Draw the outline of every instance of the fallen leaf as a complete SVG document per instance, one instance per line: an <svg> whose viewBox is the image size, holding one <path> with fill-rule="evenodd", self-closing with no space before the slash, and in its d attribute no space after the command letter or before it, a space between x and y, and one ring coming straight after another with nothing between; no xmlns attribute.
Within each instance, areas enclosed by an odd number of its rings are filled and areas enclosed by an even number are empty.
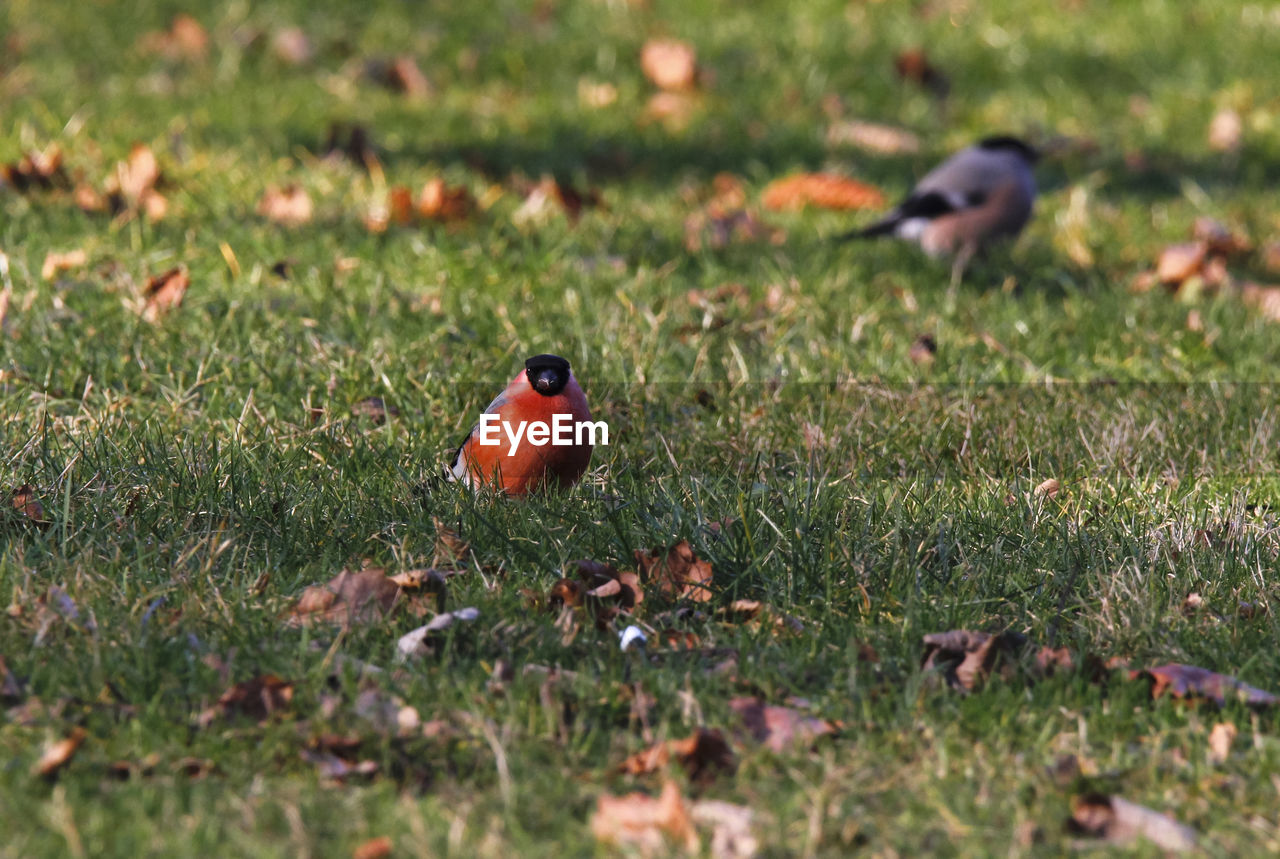
<svg viewBox="0 0 1280 859"><path fill-rule="evenodd" d="M697 559L687 539L667 549L656 549L647 554L637 550L635 556L641 579L656 582L660 594L668 599L688 599L694 602L705 602L711 599L712 593L710 586L712 575L711 563Z"/></svg>
<svg viewBox="0 0 1280 859"><path fill-rule="evenodd" d="M1194 830L1166 815L1128 801L1120 797L1100 794L1088 794L1072 797L1072 814L1067 826L1070 831L1116 844L1128 844L1142 837L1164 850L1179 852L1193 849L1197 843L1197 836Z"/></svg>
<svg viewBox="0 0 1280 859"><path fill-rule="evenodd" d="M465 186L447 186L442 178L437 177L428 181L420 191L416 205L417 212L423 218L441 221L457 221L465 219L470 215L475 203Z"/></svg>
<svg viewBox="0 0 1280 859"><path fill-rule="evenodd" d="M711 837L708 854L713 859L750 859L760 852L760 844L752 830L754 811L749 807L716 800L701 800L692 806L691 813L696 825L711 827Z"/></svg>
<svg viewBox="0 0 1280 859"><path fill-rule="evenodd" d="M950 80L928 60L922 49L917 48L901 52L895 57L894 66L900 78L919 84L930 91L935 97L944 98L948 95L950 88Z"/></svg>
<svg viewBox="0 0 1280 859"><path fill-rule="evenodd" d="M380 836L361 843L353 850L352 859L383 859L391 855L394 846L392 839L388 836Z"/></svg>
<svg viewBox="0 0 1280 859"><path fill-rule="evenodd" d="M671 842L689 852L697 851L698 839L691 820L688 807L675 782L666 780L659 798L654 798L641 793L632 793L621 796L601 794L590 822L591 831L599 841L623 847L634 847L644 855L669 854Z"/></svg>
<svg viewBox="0 0 1280 859"><path fill-rule="evenodd" d="M11 704L20 701L24 696L22 684L10 671L2 655L0 655L0 702Z"/></svg>
<svg viewBox="0 0 1280 859"><path fill-rule="evenodd" d="M1243 234L1232 231L1228 226L1210 217L1200 216L1193 221L1192 234L1193 240L1205 243L1209 253L1229 256L1249 251L1253 244Z"/></svg>
<svg viewBox="0 0 1280 859"><path fill-rule="evenodd" d="M274 714L286 708L292 700L294 692L293 685L274 675L267 674L236 684L225 690L214 706L202 712L197 718L197 724L201 727L206 727L219 717L228 718L238 715L246 716L261 723Z"/></svg>
<svg viewBox="0 0 1280 859"><path fill-rule="evenodd" d="M626 759L617 767L620 771L634 775L650 774L664 769L673 758L681 765L692 782L702 784L709 782L722 772L732 773L736 766L732 750L720 731L702 728L684 739L661 742Z"/></svg>
<svg viewBox="0 0 1280 859"><path fill-rule="evenodd" d="M827 130L826 141L829 146L852 145L868 151L886 155L915 153L921 150L921 143L917 135L907 130L888 125L856 120L847 120L833 124Z"/></svg>
<svg viewBox="0 0 1280 859"><path fill-rule="evenodd" d="M42 265L41 275L44 280L52 280L59 272L83 267L87 262L87 253L82 249L75 249L67 252L48 252Z"/></svg>
<svg viewBox="0 0 1280 859"><path fill-rule="evenodd" d="M1070 649L1065 647L1057 648L1051 648L1043 645L1036 653L1034 659L1036 672L1043 676L1050 676L1060 669L1069 671L1074 669L1074 659Z"/></svg>
<svg viewBox="0 0 1280 859"><path fill-rule="evenodd" d="M179 266L149 279L143 290L144 302L141 316L148 322L154 323L164 314L181 305L190 283L189 275L185 266Z"/></svg>
<svg viewBox="0 0 1280 859"><path fill-rule="evenodd" d="M697 70L696 52L693 47L686 42L669 39L652 39L645 43L641 52L641 67L644 74L650 81L661 89L669 91L688 90L695 86Z"/></svg>
<svg viewBox="0 0 1280 859"><path fill-rule="evenodd" d="M663 91L653 94L648 100L643 116L646 121L660 122L669 131L678 132L687 127L699 105L699 101L691 93Z"/></svg>
<svg viewBox="0 0 1280 859"><path fill-rule="evenodd" d="M273 36L271 45L272 51L277 58L287 65L294 66L302 65L310 61L314 55L314 49L309 38L301 28L294 26L279 29Z"/></svg>
<svg viewBox="0 0 1280 859"><path fill-rule="evenodd" d="M1036 486L1033 490L1033 495L1054 499L1060 494L1062 489L1061 482L1055 478L1048 478Z"/></svg>
<svg viewBox="0 0 1280 859"><path fill-rule="evenodd" d="M391 614L404 599L400 586L385 575L384 569L371 567L357 571L343 570L326 584L306 588L288 614L286 622L288 626L298 626L316 622L336 623L346 626L377 621Z"/></svg>
<svg viewBox="0 0 1280 859"><path fill-rule="evenodd" d="M479 618L479 610L473 607L465 607L454 611L440 613L428 623L400 637L397 642L397 650L402 658L419 658L433 653L433 645L440 633L458 623L471 623Z"/></svg>
<svg viewBox="0 0 1280 859"><path fill-rule="evenodd" d="M42 151L30 150L16 162L0 166L0 182L8 185L21 194L33 189L48 190L58 187L65 187L68 183L66 174L63 168L63 154L58 144L50 144Z"/></svg>
<svg viewBox="0 0 1280 859"><path fill-rule="evenodd" d="M50 777L57 773L71 758L87 736L87 732L82 726L75 726L66 737L47 745L40 758L32 767L31 774L46 777Z"/></svg>
<svg viewBox="0 0 1280 859"><path fill-rule="evenodd" d="M331 752L315 751L304 749L300 754L304 760L316 766L322 777L335 782L343 782L349 779L357 777L366 778L377 773L379 769L379 764L371 760L352 762Z"/></svg>
<svg viewBox="0 0 1280 859"><path fill-rule="evenodd" d="M611 565L587 560L579 560L569 566L576 568L577 576L586 586L584 597L616 602L623 610L631 611L643 601L644 595L638 575L631 571L620 571Z"/></svg>
<svg viewBox="0 0 1280 859"><path fill-rule="evenodd" d="M46 527L51 524L45 517L44 509L36 494L33 485L25 484L12 491L10 498L10 507L24 516L34 524L41 527Z"/></svg>
<svg viewBox="0 0 1280 859"><path fill-rule="evenodd" d="M1219 152L1237 152L1241 146L1244 127L1242 119L1238 112L1229 108L1218 111L1213 117L1210 124L1208 134L1208 143L1210 148Z"/></svg>
<svg viewBox="0 0 1280 859"><path fill-rule="evenodd" d="M851 210L884 207L886 200L884 194L874 186L833 174L817 173L806 173L775 180L766 187L762 196L763 205L769 210L799 210L811 204L820 208L839 210Z"/></svg>
<svg viewBox="0 0 1280 859"><path fill-rule="evenodd" d="M1222 764L1229 758L1232 744L1239 731L1232 722L1219 722L1211 729L1208 740L1210 762L1216 764Z"/></svg>
<svg viewBox="0 0 1280 859"><path fill-rule="evenodd" d="M1270 240L1263 245L1261 249L1261 257L1263 266L1271 273L1280 273L1280 240Z"/></svg>
<svg viewBox="0 0 1280 859"><path fill-rule="evenodd" d="M382 397L370 396L352 405L351 410L353 416L366 418L376 425L384 424L388 415L395 416L399 415L399 409L394 406L388 405Z"/></svg>
<svg viewBox="0 0 1280 859"><path fill-rule="evenodd" d="M1152 698L1158 698L1167 690L1177 699L1203 697L1214 701L1220 705L1225 704L1228 698L1257 706L1273 706L1280 703L1280 697L1247 684L1231 676L1218 673L1199 667L1173 663L1129 672L1130 679L1146 676L1152 680Z"/></svg>
<svg viewBox="0 0 1280 859"><path fill-rule="evenodd" d="M697 252L705 246L711 249L722 249L734 242L746 242L767 241L774 244L785 242L785 232L768 225L749 210L727 210L713 204L704 212L695 213L687 218L684 225L685 247L691 252Z"/></svg>
<svg viewBox="0 0 1280 859"><path fill-rule="evenodd" d="M543 221L552 213L563 212L571 224L577 223L584 207L599 205L600 199L598 192L589 191L585 194L579 193L570 187L563 186L548 174L529 190L522 204L512 215L512 221L519 225Z"/></svg>
<svg viewBox="0 0 1280 859"><path fill-rule="evenodd" d="M908 352L909 359L915 364L926 367L931 366L935 361L938 349L936 341L931 334L920 334L912 343Z"/></svg>
<svg viewBox="0 0 1280 859"><path fill-rule="evenodd" d="M1254 283L1244 283L1240 289L1240 298L1247 305L1259 311L1264 318L1273 322L1280 322L1280 287L1272 286L1264 286Z"/></svg>
<svg viewBox="0 0 1280 859"><path fill-rule="evenodd" d="M433 566L451 566L465 562L469 557L471 550L470 544L455 531L447 527L441 519L433 516L432 521L436 534L433 552Z"/></svg>
<svg viewBox="0 0 1280 859"><path fill-rule="evenodd" d="M291 184L283 187L268 186L258 204L257 212L271 221L288 226L296 226L309 222L313 215L313 205L310 196L306 190L297 184Z"/></svg>
<svg viewBox="0 0 1280 859"><path fill-rule="evenodd" d="M430 96L432 92L432 86L413 58L409 56L401 56L393 60L386 74L387 84L393 89L404 94L411 99L424 99Z"/></svg>
<svg viewBox="0 0 1280 859"><path fill-rule="evenodd" d="M839 727L836 723L806 715L802 711L785 706L767 705L758 697L740 697L729 700L728 706L742 721L751 738L780 755L795 746L810 746L821 737L836 733Z"/></svg>
<svg viewBox="0 0 1280 859"><path fill-rule="evenodd" d="M127 159L118 163L114 174L108 182L108 193L120 193L128 203L137 206L147 193L153 191L160 178L160 171L158 161L150 148L143 143L134 143Z"/></svg>
<svg viewBox="0 0 1280 859"><path fill-rule="evenodd" d="M1001 659L1010 657L1026 643L1026 637L1008 630L995 635L965 630L955 630L942 633L926 634L923 639L926 648L922 663L922 670L941 669L948 685L955 689L966 692L972 691L989 676Z"/></svg>
<svg viewBox="0 0 1280 859"><path fill-rule="evenodd" d="M618 95L617 87L610 83L599 83L583 78L578 81L578 98L581 105L595 109L599 109L609 106L616 102Z"/></svg>
<svg viewBox="0 0 1280 859"><path fill-rule="evenodd" d="M1163 250L1157 262L1156 275L1158 280L1167 285L1178 285L1198 272L1208 250L1208 243L1201 241L1170 245Z"/></svg>
<svg viewBox="0 0 1280 859"><path fill-rule="evenodd" d="M139 41L139 47L145 53L158 54L170 60L201 60L207 55L209 42L208 35L204 28L196 19L186 14L176 15L167 30L145 34Z"/></svg>

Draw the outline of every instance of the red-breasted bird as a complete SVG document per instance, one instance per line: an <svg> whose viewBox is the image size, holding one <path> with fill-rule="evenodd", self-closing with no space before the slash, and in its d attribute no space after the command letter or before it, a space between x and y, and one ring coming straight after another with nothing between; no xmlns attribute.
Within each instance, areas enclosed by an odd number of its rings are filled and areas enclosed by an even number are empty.
<svg viewBox="0 0 1280 859"><path fill-rule="evenodd" d="M917 242L929 256L953 255L952 285L957 284L972 256L995 240L1016 237L1030 220L1037 191L1033 170L1040 154L1028 144L1014 137L1000 136L985 139L951 156L922 178L905 200L884 218L873 225L843 235L839 239L868 238L890 235Z"/></svg>
<svg viewBox="0 0 1280 859"><path fill-rule="evenodd" d="M528 358L523 369L489 406L458 449L446 476L475 488L492 485L510 496L522 495L548 484L569 487L578 481L589 465L595 432L585 430L592 420L586 398L566 359L555 355L543 354Z"/></svg>

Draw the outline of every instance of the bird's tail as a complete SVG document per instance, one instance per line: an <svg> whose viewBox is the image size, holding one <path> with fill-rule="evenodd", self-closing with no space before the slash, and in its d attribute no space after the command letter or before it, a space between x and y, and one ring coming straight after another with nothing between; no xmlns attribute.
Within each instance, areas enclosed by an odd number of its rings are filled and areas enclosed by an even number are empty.
<svg viewBox="0 0 1280 859"><path fill-rule="evenodd" d="M884 219L867 227L853 230L835 237L832 241L841 242L852 240L875 238L887 235L893 235L901 222L901 218L895 216Z"/></svg>

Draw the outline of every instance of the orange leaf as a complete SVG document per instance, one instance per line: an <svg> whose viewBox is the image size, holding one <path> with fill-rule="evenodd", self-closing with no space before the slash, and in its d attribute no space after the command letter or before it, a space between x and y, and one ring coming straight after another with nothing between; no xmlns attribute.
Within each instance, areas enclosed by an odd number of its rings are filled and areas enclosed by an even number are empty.
<svg viewBox="0 0 1280 859"><path fill-rule="evenodd" d="M157 276L150 278L144 289L145 302L141 314L146 321L154 323L164 313L181 305L190 283L189 275L185 267L179 266Z"/></svg>
<svg viewBox="0 0 1280 859"><path fill-rule="evenodd" d="M288 226L295 226L309 222L313 214L312 200L305 189L295 183L282 187L268 186L258 204L257 212L269 220Z"/></svg>
<svg viewBox="0 0 1280 859"><path fill-rule="evenodd" d="M667 550L658 549L646 554L636 550L635 555L641 578L657 582L659 592L668 599L688 599L694 602L704 602L710 600L712 593L710 587L712 576L711 564L696 557L689 543L686 539Z"/></svg>
<svg viewBox="0 0 1280 859"><path fill-rule="evenodd" d="M32 768L32 774L48 777L53 775L68 762L83 742L87 735L86 730L80 726L75 726L71 731L68 736L49 745Z"/></svg>
<svg viewBox="0 0 1280 859"><path fill-rule="evenodd" d="M624 847L634 847L642 853L650 855L669 852L669 840L691 852L698 848L698 839L691 820L688 807L675 782L666 781L660 797L654 798L637 792L617 797L606 793L598 797L597 808L590 821L591 830L598 840Z"/></svg>
<svg viewBox="0 0 1280 859"><path fill-rule="evenodd" d="M661 89L670 91L693 89L697 70L696 53L692 46L682 41L666 39L653 39L644 44L641 54L641 68L647 78Z"/></svg>
<svg viewBox="0 0 1280 859"><path fill-rule="evenodd" d="M772 210L794 210L803 208L809 204L828 209L845 210L883 207L886 201L883 193L873 186L860 182L831 174L801 174L775 181L765 188L762 200L765 207Z"/></svg>

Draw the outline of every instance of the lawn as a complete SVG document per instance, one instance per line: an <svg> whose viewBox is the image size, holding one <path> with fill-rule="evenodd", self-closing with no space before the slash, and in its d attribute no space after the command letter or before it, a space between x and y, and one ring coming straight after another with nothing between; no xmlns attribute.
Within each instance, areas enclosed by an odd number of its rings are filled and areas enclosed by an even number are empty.
<svg viewBox="0 0 1280 859"><path fill-rule="evenodd" d="M1280 717L1266 701L1175 699L1153 666L1196 665L1279 694L1280 321L1253 297L1280 280L1280 14L1267 3L1063 0L752 3L605 0L469 3L214 2L199 4L8 0L0 15L0 517L0 856L386 855L477 855L586 855L610 850L715 855L1054 855L1097 838L1067 822L1099 794L1159 811L1163 836L1218 856L1280 852ZM1046 146L1037 214L1022 238L976 262L952 294L948 266L905 244L830 242L879 211L766 210L761 195L774 179L822 170L901 196L938 159L984 136L1009 131ZM530 354L565 355L611 436L576 489L515 501L474 494L438 478L454 447ZM630 616L605 597L575 609L552 605L583 558L626 570L682 541L713 570L708 589L667 587L650 571ZM393 575L434 568L426 587L401 586L390 609L311 619L296 610L306 589L365 566ZM1167 245L1188 241L1197 218L1213 218L1244 244L1177 288L1142 287ZM926 660L925 636L952 630L992 633L991 659L967 682ZM691 88L662 96L640 67L644 44L665 37L691 44L699 67ZM606 829L665 789L680 800L637 844L610 847ZM658 742L717 733L728 749L641 768L622 763ZM918 144L877 151L844 135L854 119L913 134ZM477 610L430 637L425 653L401 657L397 640L445 610ZM947 90L901 76L894 60L920 48ZM263 194L295 186L308 211L270 209ZM618 634L634 623L648 644L623 653ZM1140 836L1118 849L1159 856L1159 842ZM71 738L72 756L40 765L46 751ZM424 187L445 193L435 209L417 198ZM716 220L743 210L737 232Z"/></svg>

